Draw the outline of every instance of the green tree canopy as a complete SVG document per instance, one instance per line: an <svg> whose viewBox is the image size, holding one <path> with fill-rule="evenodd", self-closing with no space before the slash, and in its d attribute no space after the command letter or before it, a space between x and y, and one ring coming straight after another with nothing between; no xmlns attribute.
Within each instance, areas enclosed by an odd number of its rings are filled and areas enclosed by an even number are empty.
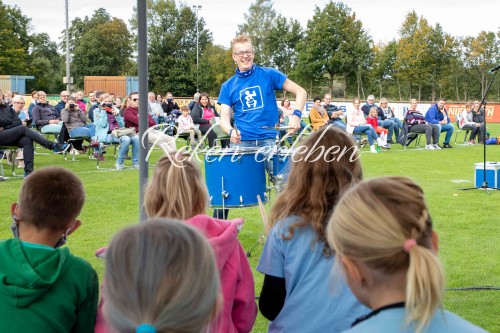
<svg viewBox="0 0 500 333"><path fill-rule="evenodd" d="M298 54L297 73L303 79L304 83L310 82L326 83L331 93L336 78L342 78L347 89L355 80L359 80L358 74L366 69L369 63L371 40L362 27L362 22L356 19L355 13L351 13L351 9L341 2L330 2L322 9L316 6L312 20L308 21L305 36L298 45Z"/></svg>
<svg viewBox="0 0 500 333"><path fill-rule="evenodd" d="M79 19L73 20L69 31L76 37L72 42L72 54L71 69L76 87L83 87L83 82L84 76L114 76L127 75L130 67L130 59L133 49L133 44L132 36L123 20L116 18L110 18L106 11L101 8L95 11L91 18L86 17L83 21Z"/></svg>

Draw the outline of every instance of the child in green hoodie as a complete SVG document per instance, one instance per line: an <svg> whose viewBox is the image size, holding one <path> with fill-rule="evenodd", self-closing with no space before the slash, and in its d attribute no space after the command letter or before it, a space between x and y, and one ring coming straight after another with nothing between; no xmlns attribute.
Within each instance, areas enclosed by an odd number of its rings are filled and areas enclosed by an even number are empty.
<svg viewBox="0 0 500 333"><path fill-rule="evenodd" d="M73 232L81 225L81 221L76 219L80 213L85 199L83 184L75 174L65 169L57 167L47 167L36 171L26 178L21 188L18 203L11 204L12 224L14 238L0 242L0 332L93 332L96 315L98 292L98 283L96 271L86 261L71 254L68 248L60 248L66 241L66 237Z"/></svg>

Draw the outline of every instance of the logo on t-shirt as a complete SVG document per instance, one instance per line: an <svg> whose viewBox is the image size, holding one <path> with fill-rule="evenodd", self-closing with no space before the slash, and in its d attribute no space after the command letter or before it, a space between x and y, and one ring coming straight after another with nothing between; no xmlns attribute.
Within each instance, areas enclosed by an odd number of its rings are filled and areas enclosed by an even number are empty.
<svg viewBox="0 0 500 333"><path fill-rule="evenodd" d="M261 91L260 86L255 86L253 87L246 88L240 91L240 101L242 105L242 111L248 111L264 107L263 99Z"/></svg>

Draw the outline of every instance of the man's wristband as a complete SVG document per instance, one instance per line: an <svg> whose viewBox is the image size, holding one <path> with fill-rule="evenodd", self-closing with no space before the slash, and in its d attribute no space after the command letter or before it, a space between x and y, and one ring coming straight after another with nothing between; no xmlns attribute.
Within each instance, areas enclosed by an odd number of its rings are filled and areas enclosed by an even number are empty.
<svg viewBox="0 0 500 333"><path fill-rule="evenodd" d="M297 109L296 108L293 112L293 115L299 117L297 118L301 118L302 114L302 112Z"/></svg>

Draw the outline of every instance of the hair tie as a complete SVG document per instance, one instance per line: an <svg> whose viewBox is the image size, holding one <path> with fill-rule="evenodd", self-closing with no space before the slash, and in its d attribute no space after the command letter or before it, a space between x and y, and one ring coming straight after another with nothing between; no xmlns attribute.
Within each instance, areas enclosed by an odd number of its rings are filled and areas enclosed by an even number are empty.
<svg viewBox="0 0 500 333"><path fill-rule="evenodd" d="M156 333L156 331L155 327L149 324L145 323L141 324L136 327L136 333Z"/></svg>
<svg viewBox="0 0 500 333"><path fill-rule="evenodd" d="M411 248L417 245L417 243L415 239L407 239L404 243L403 247L404 251L404 252L409 253L409 252Z"/></svg>

